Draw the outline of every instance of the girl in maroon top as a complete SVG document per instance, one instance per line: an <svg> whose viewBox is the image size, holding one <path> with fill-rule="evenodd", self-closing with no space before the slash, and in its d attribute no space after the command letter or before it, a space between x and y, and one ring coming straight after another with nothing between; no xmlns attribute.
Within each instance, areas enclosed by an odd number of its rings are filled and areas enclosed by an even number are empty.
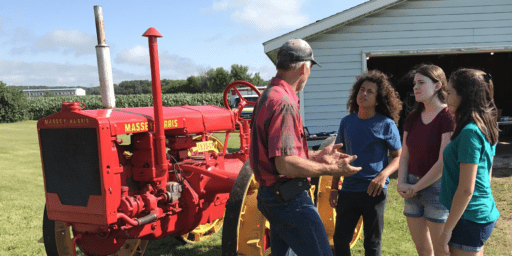
<svg viewBox="0 0 512 256"><path fill-rule="evenodd" d="M414 71L414 92L417 103L416 109L411 112L407 118L404 126L403 147L400 159L397 190L405 200L404 211L412 238L415 243L418 255L433 255L441 233L449 213L447 209L439 202L439 197L443 164L443 150L449 144L451 133L455 127L453 117L449 112L445 103L447 82L445 74L440 67L433 65L424 65Z"/></svg>

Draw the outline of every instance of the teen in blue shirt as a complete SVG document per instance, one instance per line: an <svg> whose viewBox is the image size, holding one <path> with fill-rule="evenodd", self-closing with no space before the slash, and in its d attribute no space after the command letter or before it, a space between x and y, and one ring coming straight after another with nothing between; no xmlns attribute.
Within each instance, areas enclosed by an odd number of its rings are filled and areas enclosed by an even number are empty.
<svg viewBox="0 0 512 256"><path fill-rule="evenodd" d="M330 197L331 206L336 207L337 214L335 232L333 238L336 256L343 255L350 255L350 245L356 225L362 215L364 226L364 241L365 255L381 255L382 233L384 224L383 217L387 199L387 185L389 181L389 176L398 169L399 157L401 150L400 136L396 125L402 105L398 94L391 85L386 75L379 71L373 70L365 73L357 79L351 91L351 96L347 104L350 114L342 119L335 144L343 143L342 152L357 156L356 160L352 162L353 166L362 167L361 171L344 179L342 189L338 192L338 184L341 177L333 177L332 190ZM388 164L388 151L394 159Z"/></svg>

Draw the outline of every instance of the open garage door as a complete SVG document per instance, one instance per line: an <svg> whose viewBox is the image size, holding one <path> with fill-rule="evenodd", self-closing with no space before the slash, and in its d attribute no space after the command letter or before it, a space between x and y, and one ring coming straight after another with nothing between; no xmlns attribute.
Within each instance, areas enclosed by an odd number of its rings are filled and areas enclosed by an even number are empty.
<svg viewBox="0 0 512 256"><path fill-rule="evenodd" d="M401 132L407 111L410 111L414 101L412 78L405 75L415 66L421 64L433 64L442 68L445 72L448 80L451 73L460 68L473 68L482 70L491 74L493 78L495 89L495 101L499 109L502 109L502 116L512 116L512 52L482 52L478 53L437 54L415 55L393 55L389 56L369 55L367 58L367 70L377 69L391 76L392 81L396 87L404 104L404 110L400 122L400 130Z"/></svg>

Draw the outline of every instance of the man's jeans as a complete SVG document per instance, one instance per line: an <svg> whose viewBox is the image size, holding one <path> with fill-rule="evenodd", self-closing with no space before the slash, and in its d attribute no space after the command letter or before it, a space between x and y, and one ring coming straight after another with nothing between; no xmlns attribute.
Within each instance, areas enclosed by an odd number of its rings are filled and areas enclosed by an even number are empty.
<svg viewBox="0 0 512 256"><path fill-rule="evenodd" d="M304 256L308 256L312 255L319 256L329 256L333 255L324 226L317 210L306 190L284 203L277 202L274 197L274 190L271 188L260 186L258 192L258 208L268 220L270 224L270 237L271 251L273 256L295 255Z"/></svg>
<svg viewBox="0 0 512 256"><path fill-rule="evenodd" d="M384 224L384 215L387 199L387 189L383 189L380 195L373 197L368 195L366 191L362 192L355 192L339 191L338 196L338 201L336 209L337 213L336 222L335 233L333 238L334 242L336 256L350 256L350 243L353 237L355 228L361 216L363 216L364 242L365 256L381 256L382 235Z"/></svg>

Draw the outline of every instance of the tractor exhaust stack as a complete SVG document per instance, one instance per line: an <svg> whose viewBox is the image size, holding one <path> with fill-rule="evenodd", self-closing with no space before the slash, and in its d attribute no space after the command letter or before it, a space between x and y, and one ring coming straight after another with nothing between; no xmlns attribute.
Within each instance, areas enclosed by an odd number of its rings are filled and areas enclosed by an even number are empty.
<svg viewBox="0 0 512 256"><path fill-rule="evenodd" d="M94 6L96 28L97 34L98 45L96 46L96 50L98 66L99 79L100 83L100 88L102 99L102 104L104 108L109 109L115 108L115 98L113 82L112 75L112 71L110 53L109 47L106 42L103 17L102 10L102 6Z"/></svg>

